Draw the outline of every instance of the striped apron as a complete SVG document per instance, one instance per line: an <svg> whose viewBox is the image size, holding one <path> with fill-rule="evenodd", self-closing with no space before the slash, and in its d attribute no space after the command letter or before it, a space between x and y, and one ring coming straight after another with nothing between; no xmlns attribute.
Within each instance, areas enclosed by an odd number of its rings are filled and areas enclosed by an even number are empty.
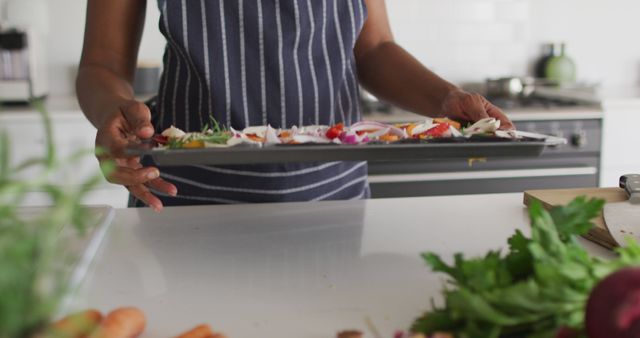
<svg viewBox="0 0 640 338"><path fill-rule="evenodd" d="M224 125L239 129L252 125L267 125L286 128L298 125L344 123L348 125L360 119L359 90L353 48L366 18L365 0L158 0L161 13L160 28L167 41L162 79L157 99L152 108L153 123L158 131L173 125L187 131L200 131L211 116ZM329 163L296 163L261 165L160 167L161 177L178 186L178 196L172 197L155 191L165 205L277 202L368 198L369 194L366 162L333 162ZM144 165L154 165L151 158L143 158ZM141 203L132 199L131 204L138 207Z"/></svg>

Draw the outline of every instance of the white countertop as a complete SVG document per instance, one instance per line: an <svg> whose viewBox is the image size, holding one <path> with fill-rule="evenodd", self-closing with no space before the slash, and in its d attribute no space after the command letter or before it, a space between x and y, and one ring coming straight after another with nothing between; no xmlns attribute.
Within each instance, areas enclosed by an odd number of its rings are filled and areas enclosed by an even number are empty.
<svg viewBox="0 0 640 338"><path fill-rule="evenodd" d="M548 109L542 108L522 108L511 110L504 111L513 122L523 121L549 121L587 119L602 119L604 115L602 109L596 106L553 108ZM405 111L395 109L390 113L375 113L363 114L364 120L371 120L386 123L400 123L421 121L426 118L421 115Z"/></svg>
<svg viewBox="0 0 640 338"><path fill-rule="evenodd" d="M385 337L391 337L394 330L407 328L413 319L429 308L431 298L439 299L444 276L431 273L419 256L423 251L434 251L448 260L459 250L469 256L485 254L487 250L505 247L506 240L517 228L528 232L528 222L522 202L522 194L502 194L359 201L166 208L162 214L156 214L147 209L120 209L83 287L78 293L75 307L106 310L128 305L140 307L148 315L148 328L143 337L171 337L200 323L208 323L233 338L256 337L328 338L343 329L360 329L372 337L364 321L368 317ZM584 242L592 251L604 255L608 253L594 244Z"/></svg>
<svg viewBox="0 0 640 338"><path fill-rule="evenodd" d="M539 108L521 108L505 111L513 121L557 120L588 119L601 119L603 116L602 109L596 105L595 106L556 108L551 109ZM76 98L73 96L57 96L48 98L45 102L45 106L54 119L66 118L84 118ZM424 120L423 116L398 109L394 109L392 114L381 113L365 114L364 118L368 120L373 120L388 123L398 123ZM29 119L38 118L36 112L32 107L26 106L8 106L4 107L0 107L0 119L4 118L19 119ZM148 96L139 98L142 100L148 99Z"/></svg>

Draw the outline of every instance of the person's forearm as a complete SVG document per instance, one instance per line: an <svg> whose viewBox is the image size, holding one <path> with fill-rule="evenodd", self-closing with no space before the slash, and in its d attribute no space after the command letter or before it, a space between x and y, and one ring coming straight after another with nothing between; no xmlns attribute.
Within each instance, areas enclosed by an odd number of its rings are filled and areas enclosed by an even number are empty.
<svg viewBox="0 0 640 338"><path fill-rule="evenodd" d="M105 120L109 118L111 114L117 112L117 107L122 104L134 99L134 93L130 82L115 73L104 67L96 65L82 65L79 70L76 86L78 99L82 110L86 116L95 127L99 128Z"/></svg>
<svg viewBox="0 0 640 338"><path fill-rule="evenodd" d="M429 70L400 46L393 42L385 42L364 54L357 60L358 76L363 87L380 99L395 105L403 109L424 115L434 117L440 115L444 98L452 91L459 88L441 78Z"/></svg>

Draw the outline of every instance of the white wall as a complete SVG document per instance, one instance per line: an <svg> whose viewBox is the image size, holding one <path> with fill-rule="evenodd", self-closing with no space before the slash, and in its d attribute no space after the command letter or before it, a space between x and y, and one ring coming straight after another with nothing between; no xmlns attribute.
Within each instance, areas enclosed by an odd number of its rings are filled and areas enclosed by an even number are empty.
<svg viewBox="0 0 640 338"><path fill-rule="evenodd" d="M84 29L84 24L86 8L86 0L11 0L22 2L33 2L42 1L46 2L49 13L48 33L46 37L47 56L50 63L49 74L51 95L67 95L74 92L74 84L77 65L81 54ZM155 0L148 0L147 16L144 35L140 49L139 60L146 61L161 62L164 49L165 40L158 30L159 11ZM3 18L3 4L10 0L0 0L0 18Z"/></svg>
<svg viewBox="0 0 640 338"><path fill-rule="evenodd" d="M387 5L396 40L432 69L454 82L481 81L488 77L504 76L523 73L527 66L530 44L530 17L529 0L389 0Z"/></svg>
<svg viewBox="0 0 640 338"><path fill-rule="evenodd" d="M580 79L589 81L602 80L609 85L640 85L640 43L636 43L635 33L640 32L640 20L635 19L640 10L640 1L636 0L386 0L397 40L427 65L445 77L455 82L482 81L487 77L523 74L529 70L540 49L540 43L548 41L567 41L570 55L576 60ZM47 42L51 64L50 76L54 95L73 93L74 69L81 51L86 0L12 0L17 1L48 1L50 14L50 34ZM148 0L148 17L139 58L160 61L165 41L157 29L158 12L155 0Z"/></svg>
<svg viewBox="0 0 640 338"><path fill-rule="evenodd" d="M402 0L389 0L387 3L397 40L417 55L419 59L446 77L456 81L481 81L488 76L521 74L530 70L534 61L539 56L541 44L550 41L565 41L568 45L568 53L576 60L580 81L602 81L611 86L627 86L640 84L640 43L635 42L640 31L640 21L636 18L640 10L640 1L634 0Z"/></svg>
<svg viewBox="0 0 640 338"><path fill-rule="evenodd" d="M640 30L640 21L637 17L640 13L640 1L636 0L531 0L533 36L533 43L550 40L563 40L569 43L569 51L577 63L579 75L584 78L592 80L604 80L607 84L615 86L640 85L640 45L638 37Z"/></svg>

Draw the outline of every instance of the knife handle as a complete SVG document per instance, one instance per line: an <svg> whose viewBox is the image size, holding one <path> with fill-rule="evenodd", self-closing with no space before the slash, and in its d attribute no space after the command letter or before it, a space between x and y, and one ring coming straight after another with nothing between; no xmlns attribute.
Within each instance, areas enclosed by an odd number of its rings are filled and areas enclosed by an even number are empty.
<svg viewBox="0 0 640 338"><path fill-rule="evenodd" d="M636 174L628 174L630 175L625 175L620 178L620 187L624 189L629 196L631 204L640 204L640 175Z"/></svg>

